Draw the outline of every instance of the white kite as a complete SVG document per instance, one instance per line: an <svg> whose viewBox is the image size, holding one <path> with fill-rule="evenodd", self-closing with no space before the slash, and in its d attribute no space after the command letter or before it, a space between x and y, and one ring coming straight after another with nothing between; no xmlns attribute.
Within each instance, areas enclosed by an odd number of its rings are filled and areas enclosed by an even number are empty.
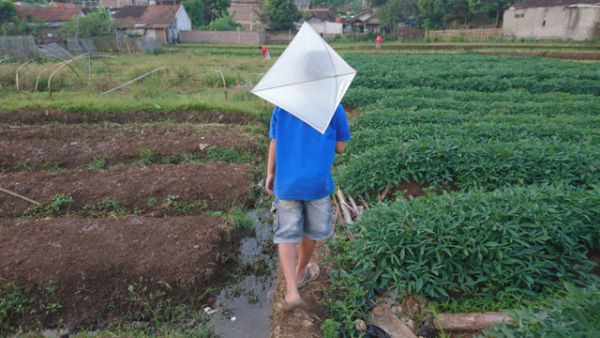
<svg viewBox="0 0 600 338"><path fill-rule="evenodd" d="M282 54L257 85L251 92L256 95L282 108L300 119L323 134L327 128L334 113L357 72L351 67L305 22L299 31Z"/></svg>

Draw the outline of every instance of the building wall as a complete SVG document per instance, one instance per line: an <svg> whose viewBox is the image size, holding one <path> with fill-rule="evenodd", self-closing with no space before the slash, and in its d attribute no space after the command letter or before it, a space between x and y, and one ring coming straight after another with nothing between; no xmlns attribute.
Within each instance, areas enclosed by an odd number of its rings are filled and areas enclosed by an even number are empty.
<svg viewBox="0 0 600 338"><path fill-rule="evenodd" d="M191 20L184 7L182 6L181 6L177 13L176 18L176 26L175 28L180 31L188 31L192 29L192 27Z"/></svg>
<svg viewBox="0 0 600 338"><path fill-rule="evenodd" d="M318 20L314 20L310 19L309 22L310 26L318 33L324 36L331 36L339 34L339 35L343 34L343 23L338 23Z"/></svg>
<svg viewBox="0 0 600 338"><path fill-rule="evenodd" d="M505 11L503 21L503 33L506 38L529 39L556 40L577 40L575 41L587 40L600 37L600 7L582 7L572 8L560 6L543 7L509 10Z"/></svg>
<svg viewBox="0 0 600 338"><path fill-rule="evenodd" d="M231 5L228 9L228 13L234 13L234 20L240 24L241 24L244 29L249 30L264 28L264 25L260 23L258 16L256 13L259 9L258 4L255 2L247 1L249 2L234 2L232 1Z"/></svg>
<svg viewBox="0 0 600 338"><path fill-rule="evenodd" d="M265 43L265 33L253 31L252 32L246 31L181 31L181 42L186 43L219 43L242 44L257 44L257 45Z"/></svg>

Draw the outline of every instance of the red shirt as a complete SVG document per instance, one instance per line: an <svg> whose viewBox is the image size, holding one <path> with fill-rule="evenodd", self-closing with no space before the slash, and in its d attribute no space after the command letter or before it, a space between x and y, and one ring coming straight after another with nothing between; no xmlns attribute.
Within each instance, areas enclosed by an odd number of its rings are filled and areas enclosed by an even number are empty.
<svg viewBox="0 0 600 338"><path fill-rule="evenodd" d="M380 44L382 42L382 38L379 34L376 38L376 43Z"/></svg>
<svg viewBox="0 0 600 338"><path fill-rule="evenodd" d="M263 55L266 55L268 52L267 48L263 46L261 49Z"/></svg>

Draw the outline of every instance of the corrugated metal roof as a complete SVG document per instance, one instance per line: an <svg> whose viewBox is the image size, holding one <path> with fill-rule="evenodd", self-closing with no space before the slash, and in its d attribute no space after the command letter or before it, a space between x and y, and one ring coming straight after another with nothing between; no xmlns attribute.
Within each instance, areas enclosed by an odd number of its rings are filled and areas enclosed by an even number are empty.
<svg viewBox="0 0 600 338"><path fill-rule="evenodd" d="M568 6L572 5L581 4L600 4L600 0L521 0L509 7L516 9L520 9L540 7Z"/></svg>

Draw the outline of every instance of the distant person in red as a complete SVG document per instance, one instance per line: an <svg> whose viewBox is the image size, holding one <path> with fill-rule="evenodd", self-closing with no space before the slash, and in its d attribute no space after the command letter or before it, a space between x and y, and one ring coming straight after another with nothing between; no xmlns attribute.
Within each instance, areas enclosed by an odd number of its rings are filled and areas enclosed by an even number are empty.
<svg viewBox="0 0 600 338"><path fill-rule="evenodd" d="M380 49L381 45L382 39L381 35L377 35L375 42L376 42L376 51L378 51Z"/></svg>
<svg viewBox="0 0 600 338"><path fill-rule="evenodd" d="M262 53L264 56L267 63L270 63L270 58L271 60L270 54L268 50L265 46L259 46L259 49L261 49Z"/></svg>

